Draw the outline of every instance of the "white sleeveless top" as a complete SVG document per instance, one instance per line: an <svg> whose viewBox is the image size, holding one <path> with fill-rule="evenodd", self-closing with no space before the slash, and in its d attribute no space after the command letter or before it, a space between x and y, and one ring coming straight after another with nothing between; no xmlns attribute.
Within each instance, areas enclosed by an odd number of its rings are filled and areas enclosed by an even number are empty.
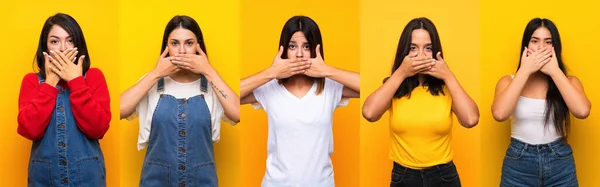
<svg viewBox="0 0 600 187"><path fill-rule="evenodd" d="M556 133L554 122L552 116L548 122L548 125L544 126L544 117L546 105L545 99L537 99L520 96L516 104L515 109L511 118L511 137L526 143L535 145L538 144L543 144L550 143L562 137Z"/></svg>

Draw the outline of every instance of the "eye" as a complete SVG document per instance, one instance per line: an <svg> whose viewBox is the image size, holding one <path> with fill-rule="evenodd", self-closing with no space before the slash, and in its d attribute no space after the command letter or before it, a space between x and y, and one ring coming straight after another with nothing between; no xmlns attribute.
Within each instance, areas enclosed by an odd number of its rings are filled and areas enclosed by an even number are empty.
<svg viewBox="0 0 600 187"><path fill-rule="evenodd" d="M53 44L57 44L59 42L56 40L51 40L50 43Z"/></svg>
<svg viewBox="0 0 600 187"><path fill-rule="evenodd" d="M294 50L292 49L296 49L296 46L294 45L289 45L288 48Z"/></svg>
<svg viewBox="0 0 600 187"><path fill-rule="evenodd" d="M531 43L535 44L536 42L537 44L537 40L531 40Z"/></svg>
<svg viewBox="0 0 600 187"><path fill-rule="evenodd" d="M428 51L432 51L432 47L431 46L427 46L429 47L426 47L427 52Z"/></svg>
<svg viewBox="0 0 600 187"><path fill-rule="evenodd" d="M304 44L303 49L308 50L310 49L310 46L309 45L305 45Z"/></svg>
<svg viewBox="0 0 600 187"><path fill-rule="evenodd" d="M178 43L177 41L173 41L172 40L171 45L175 46L179 44Z"/></svg>
<svg viewBox="0 0 600 187"><path fill-rule="evenodd" d="M547 44L551 45L552 43L552 41L546 41L546 45Z"/></svg>
<svg viewBox="0 0 600 187"><path fill-rule="evenodd" d="M74 42L72 41L74 40L70 39L68 40L67 41L67 42L72 44Z"/></svg>
<svg viewBox="0 0 600 187"><path fill-rule="evenodd" d="M193 42L189 41L185 43L187 44L185 45L192 46L193 44Z"/></svg>
<svg viewBox="0 0 600 187"><path fill-rule="evenodd" d="M411 46L410 49L410 51L415 51L416 50L416 46Z"/></svg>

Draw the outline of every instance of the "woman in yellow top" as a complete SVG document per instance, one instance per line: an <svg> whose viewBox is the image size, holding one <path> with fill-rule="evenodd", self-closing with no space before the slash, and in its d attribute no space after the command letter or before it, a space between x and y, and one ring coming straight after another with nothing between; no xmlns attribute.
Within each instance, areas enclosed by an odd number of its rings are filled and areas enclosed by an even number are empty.
<svg viewBox="0 0 600 187"><path fill-rule="evenodd" d="M368 121L373 122L379 120L386 110L390 110L390 138L391 142L390 157L394 162L391 183L391 187L406 186L461 186L457 171L452 161L451 135L452 123L452 113L456 114L461 125L467 128L474 127L479 121L479 112L476 104L463 89L448 67L442 56L442 48L438 33L433 23L428 18L417 18L410 21L403 30L398 46L391 76L385 79L383 85L368 97L363 106L363 115Z"/></svg>

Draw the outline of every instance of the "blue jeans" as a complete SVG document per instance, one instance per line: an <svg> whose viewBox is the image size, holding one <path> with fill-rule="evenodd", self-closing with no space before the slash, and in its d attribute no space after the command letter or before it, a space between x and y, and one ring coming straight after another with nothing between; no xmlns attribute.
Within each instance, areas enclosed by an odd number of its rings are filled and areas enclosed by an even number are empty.
<svg viewBox="0 0 600 187"><path fill-rule="evenodd" d="M434 166L424 169L418 170L407 168L399 164L394 162L392 173L392 177L390 187L436 187L440 186L447 187L460 187L461 185L459 177L457 172L456 167L452 161L451 162Z"/></svg>
<svg viewBox="0 0 600 187"><path fill-rule="evenodd" d="M500 187L539 187L543 186L562 187L567 187L578 186L576 171L572 149L570 145L562 139L557 140L547 144L533 145L525 143L511 137L511 143L507 149L502 168L502 173Z"/></svg>

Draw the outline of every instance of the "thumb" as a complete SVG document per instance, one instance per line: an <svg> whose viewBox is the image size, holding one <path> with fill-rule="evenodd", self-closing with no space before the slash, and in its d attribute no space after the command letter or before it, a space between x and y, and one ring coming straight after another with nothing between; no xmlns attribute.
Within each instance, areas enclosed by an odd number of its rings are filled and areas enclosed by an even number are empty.
<svg viewBox="0 0 600 187"><path fill-rule="evenodd" d="M197 52L201 55L199 56L206 56L205 52L203 51L199 44L197 44L196 47Z"/></svg>
<svg viewBox="0 0 600 187"><path fill-rule="evenodd" d="M78 63L77 66L82 67L82 65L86 56L84 55L80 56L80 58L78 59Z"/></svg>
<svg viewBox="0 0 600 187"><path fill-rule="evenodd" d="M527 53L528 53L528 49L529 48L525 47L522 53L522 58L524 58L528 56Z"/></svg>
<svg viewBox="0 0 600 187"><path fill-rule="evenodd" d="M322 58L321 51L321 45L319 44L317 44L316 49L316 54L317 58Z"/></svg>
<svg viewBox="0 0 600 187"><path fill-rule="evenodd" d="M168 47L165 47L165 49L161 55L160 58L165 58L168 53Z"/></svg>
<svg viewBox="0 0 600 187"><path fill-rule="evenodd" d="M280 45L279 50L277 54L276 58L283 58L280 56L282 56L284 49L282 45L281 47Z"/></svg>
<svg viewBox="0 0 600 187"><path fill-rule="evenodd" d="M441 52L438 52L436 56L437 56L437 59L436 60L444 61L443 60Z"/></svg>

